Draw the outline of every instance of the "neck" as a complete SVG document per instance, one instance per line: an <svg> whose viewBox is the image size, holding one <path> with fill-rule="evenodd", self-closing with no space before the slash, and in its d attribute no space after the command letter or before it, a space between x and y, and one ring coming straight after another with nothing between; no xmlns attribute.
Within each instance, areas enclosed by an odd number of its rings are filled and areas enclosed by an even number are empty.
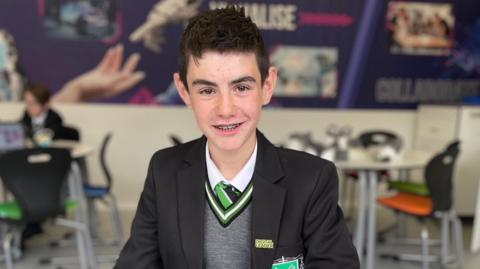
<svg viewBox="0 0 480 269"><path fill-rule="evenodd" d="M215 164L223 176L229 181L233 179L236 174L243 168L251 156L254 150L256 141L252 141L251 145L245 146L238 150L234 151L222 151L214 148L209 145L209 150L211 159Z"/></svg>

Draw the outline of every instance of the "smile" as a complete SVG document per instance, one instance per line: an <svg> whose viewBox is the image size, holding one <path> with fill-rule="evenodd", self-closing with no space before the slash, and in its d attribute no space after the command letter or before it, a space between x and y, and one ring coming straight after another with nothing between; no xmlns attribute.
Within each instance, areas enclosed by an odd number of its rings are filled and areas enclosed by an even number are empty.
<svg viewBox="0 0 480 269"><path fill-rule="evenodd" d="M214 125L214 127L223 131L230 131L235 129L239 127L242 123L236 123L236 124L220 125Z"/></svg>

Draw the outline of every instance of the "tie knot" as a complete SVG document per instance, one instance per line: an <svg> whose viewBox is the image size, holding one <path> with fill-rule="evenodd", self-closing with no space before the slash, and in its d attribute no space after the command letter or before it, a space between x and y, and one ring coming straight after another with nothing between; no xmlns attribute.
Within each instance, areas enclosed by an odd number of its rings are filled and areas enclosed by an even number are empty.
<svg viewBox="0 0 480 269"><path fill-rule="evenodd" d="M223 189L230 189L235 191L238 192L238 190L232 185L228 183L222 181L217 184L217 185L221 187Z"/></svg>
<svg viewBox="0 0 480 269"><path fill-rule="evenodd" d="M235 203L241 194L242 193L233 186L227 183L223 182L220 182L216 184L215 188L215 192L218 198L225 209L228 209L231 205Z"/></svg>

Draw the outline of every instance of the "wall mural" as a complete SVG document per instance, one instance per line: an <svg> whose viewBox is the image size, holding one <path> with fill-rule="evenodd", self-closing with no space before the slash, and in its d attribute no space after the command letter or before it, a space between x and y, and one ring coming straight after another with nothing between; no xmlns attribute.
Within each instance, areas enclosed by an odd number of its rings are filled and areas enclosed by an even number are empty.
<svg viewBox="0 0 480 269"><path fill-rule="evenodd" d="M28 83L48 84L57 102L93 102L162 105L180 105L181 101L172 83L172 73L176 71L179 39L186 22L200 11L222 7L230 3L242 5L261 30L269 51L271 63L279 69L277 87L271 106L276 107L333 108L414 108L420 103L458 103L465 98L480 95L480 4L477 0L423 1L327 0L311 1L306 0L256 1L160 0L128 1L120 0L2 0L0 4L0 102L21 100L23 90Z"/></svg>

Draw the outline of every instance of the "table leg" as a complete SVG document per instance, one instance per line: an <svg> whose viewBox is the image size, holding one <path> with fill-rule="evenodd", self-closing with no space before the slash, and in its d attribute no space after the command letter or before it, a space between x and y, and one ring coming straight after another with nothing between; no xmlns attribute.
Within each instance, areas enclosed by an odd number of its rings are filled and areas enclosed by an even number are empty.
<svg viewBox="0 0 480 269"><path fill-rule="evenodd" d="M83 186L80 169L77 163L74 160L72 163L72 173L73 177L70 177L70 183L69 185L71 194L78 204L74 211L75 216L75 220L83 224L85 228L85 233L84 231L85 238L86 250L85 248L89 268L97 268L96 258L94 252L93 245L89 228L89 224L85 196L83 192Z"/></svg>
<svg viewBox="0 0 480 269"><path fill-rule="evenodd" d="M376 232L376 194L378 181L378 175L377 171L369 171L368 175L369 187L368 185L369 191L368 214L368 230L367 235L366 268L369 269L373 269L374 267L375 248Z"/></svg>
<svg viewBox="0 0 480 269"><path fill-rule="evenodd" d="M367 188L367 176L366 171L358 171L359 175L358 184L359 182L359 194L358 213L356 227L355 237L354 242L356 247L360 262L361 262L363 258L364 240L365 236L366 210L366 196L368 191Z"/></svg>
<svg viewBox="0 0 480 269"><path fill-rule="evenodd" d="M396 233L397 238L405 238L407 234L407 219L405 214L401 213L397 213L396 220L396 224L397 228ZM410 181L410 170L408 169L399 169L398 171L399 175L399 179L404 182L406 182Z"/></svg>
<svg viewBox="0 0 480 269"><path fill-rule="evenodd" d="M399 169L398 171L399 175L398 175L400 180L405 181L411 180L410 179L410 173L408 169Z"/></svg>

